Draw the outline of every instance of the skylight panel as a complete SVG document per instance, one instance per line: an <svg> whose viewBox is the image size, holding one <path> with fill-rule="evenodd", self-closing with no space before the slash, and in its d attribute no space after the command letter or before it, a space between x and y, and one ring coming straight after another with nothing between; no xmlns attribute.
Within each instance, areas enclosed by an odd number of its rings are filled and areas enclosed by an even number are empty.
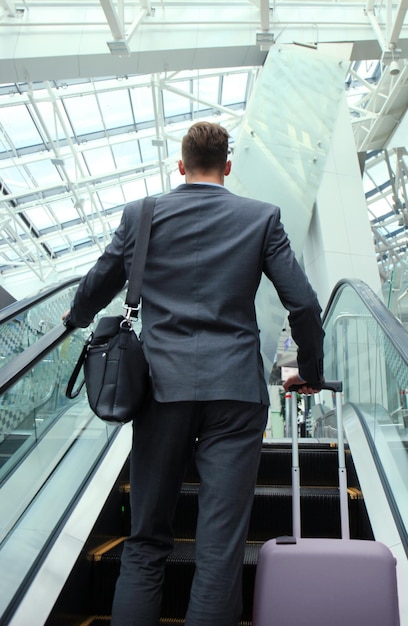
<svg viewBox="0 0 408 626"><path fill-rule="evenodd" d="M170 173L170 183L171 189L174 189L185 182L184 178L182 177L177 169Z"/></svg>
<svg viewBox="0 0 408 626"><path fill-rule="evenodd" d="M91 175L96 175L108 173L115 169L115 163L113 159L111 149L107 146L105 147L101 147L84 150L83 155Z"/></svg>
<svg viewBox="0 0 408 626"><path fill-rule="evenodd" d="M135 167L141 163L139 144L136 139L132 141L128 141L121 143L117 143L112 145L112 149L116 163L117 169L123 169L129 167Z"/></svg>
<svg viewBox="0 0 408 626"><path fill-rule="evenodd" d="M374 218L378 218L389 213L392 208L385 198L379 196L378 200L373 202L369 205L370 212Z"/></svg>
<svg viewBox="0 0 408 626"><path fill-rule="evenodd" d="M57 100L53 103L48 101L37 102L36 105L41 116L47 125L47 135L58 145L59 140L63 140L64 145L66 143L65 134L60 119L61 119L67 128L71 128L64 109L59 100Z"/></svg>
<svg viewBox="0 0 408 626"><path fill-rule="evenodd" d="M186 81L182 82L177 82L176 88L186 93L186 96L181 95L165 89L163 93L163 98L164 114L166 118L178 116L184 114L190 114L192 103L189 97L190 91L190 81Z"/></svg>
<svg viewBox="0 0 408 626"><path fill-rule="evenodd" d="M139 179L126 183L122 184L122 188L125 198L126 203L145 197L147 194L147 190L145 182L145 179Z"/></svg>
<svg viewBox="0 0 408 626"><path fill-rule="evenodd" d="M193 81L193 92L195 97L204 101L218 103L219 101L220 79L219 77L211 77L207 78L202 78Z"/></svg>
<svg viewBox="0 0 408 626"><path fill-rule="evenodd" d="M8 248L5 250L1 250L1 255L6 263L11 264L15 263L19 264L21 260L21 252L17 249ZM0 244L4 242L0 240Z"/></svg>
<svg viewBox="0 0 408 626"><path fill-rule="evenodd" d="M113 92L102 92L98 94L98 98L106 128L116 128L131 124L133 124L133 119L129 95L127 90L116 90Z"/></svg>
<svg viewBox="0 0 408 626"><path fill-rule="evenodd" d="M17 105L0 108L0 124L5 130L11 141L10 148L20 148L32 145L37 145L43 143L40 135L25 105Z"/></svg>
<svg viewBox="0 0 408 626"><path fill-rule="evenodd" d="M59 255L64 252L71 251L72 247L66 240L61 237L57 238L59 239L55 239L54 238L52 247L55 255Z"/></svg>
<svg viewBox="0 0 408 626"><path fill-rule="evenodd" d="M30 222L35 226L36 230L40 232L45 229L54 226L55 222L52 216L50 216L49 212L45 206L38 206L27 209L24 213Z"/></svg>
<svg viewBox="0 0 408 626"><path fill-rule="evenodd" d="M84 229L79 231L71 231L69 235L69 239L72 245L75 246L86 243L91 243L91 238L88 232ZM65 240L61 238L61 242Z"/></svg>
<svg viewBox="0 0 408 626"><path fill-rule="evenodd" d="M18 194L32 188L32 184L24 174L24 170L16 166L11 167L0 168L0 178L2 182L6 187L10 193Z"/></svg>
<svg viewBox="0 0 408 626"><path fill-rule="evenodd" d="M149 121L154 122L154 112L152 96L152 91L150 87L138 87L130 91L131 98L134 116L136 124Z"/></svg>
<svg viewBox="0 0 408 626"><path fill-rule="evenodd" d="M71 181L75 181L81 178L82 174L87 176L88 172L87 167L83 157L82 153L78 151L75 158L72 156L64 155L62 160L64 169L68 176Z"/></svg>
<svg viewBox="0 0 408 626"><path fill-rule="evenodd" d="M150 162L158 160L158 152L157 147L152 145L152 137L144 137L139 140L140 147L142 156L142 159L144 163Z"/></svg>
<svg viewBox="0 0 408 626"><path fill-rule="evenodd" d="M86 134L103 130L103 125L102 120L95 95L85 95L85 96L65 98L64 101L67 112L75 133L77 137Z"/></svg>
<svg viewBox="0 0 408 626"><path fill-rule="evenodd" d="M39 187L43 187L61 184L61 177L58 172L55 166L48 160L44 159L44 160L33 162L31 162L29 167L31 174L33 178L36 182Z"/></svg>
<svg viewBox="0 0 408 626"><path fill-rule="evenodd" d="M59 198L61 199L56 199L50 204L54 213L59 220L63 226L68 224L73 221L78 219L78 213L77 209L73 205L72 199L64 198Z"/></svg>
<svg viewBox="0 0 408 626"><path fill-rule="evenodd" d="M156 195L161 193L162 191L162 184L161 177L158 173L157 175L149 176L146 180L147 191L148 195Z"/></svg>
<svg viewBox="0 0 408 626"><path fill-rule="evenodd" d="M123 204L125 200L120 186L114 185L116 186L97 190L97 194L103 207L106 209L117 207Z"/></svg>
<svg viewBox="0 0 408 626"><path fill-rule="evenodd" d="M176 167L176 165L179 159L181 159L181 142L170 139L168 139L167 142L167 147L168 157L170 162L174 162L174 167ZM181 134L181 138L185 133L185 132Z"/></svg>
<svg viewBox="0 0 408 626"><path fill-rule="evenodd" d="M105 221L108 233L112 236L114 232L115 232L119 225L121 220L122 212L108 216L110 217L106 218L105 217Z"/></svg>
<svg viewBox="0 0 408 626"><path fill-rule="evenodd" d="M226 74L222 80L222 95L221 104L225 106L241 102L245 102L246 98L247 81L248 73L237 74L233 74Z"/></svg>

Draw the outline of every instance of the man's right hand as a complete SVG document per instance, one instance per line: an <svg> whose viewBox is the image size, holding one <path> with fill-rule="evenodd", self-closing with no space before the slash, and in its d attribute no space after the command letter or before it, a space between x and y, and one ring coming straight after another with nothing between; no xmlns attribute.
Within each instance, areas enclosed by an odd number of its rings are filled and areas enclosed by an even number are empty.
<svg viewBox="0 0 408 626"><path fill-rule="evenodd" d="M312 386L301 378L300 376L296 374L289 377L283 384L285 391L288 392L291 386L295 385L298 386L297 391L302 394L311 395L319 392L321 390Z"/></svg>

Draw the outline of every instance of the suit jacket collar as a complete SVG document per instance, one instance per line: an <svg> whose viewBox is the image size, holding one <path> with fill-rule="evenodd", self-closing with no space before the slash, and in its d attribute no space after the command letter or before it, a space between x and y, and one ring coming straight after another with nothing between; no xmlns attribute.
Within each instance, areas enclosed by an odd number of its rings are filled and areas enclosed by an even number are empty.
<svg viewBox="0 0 408 626"><path fill-rule="evenodd" d="M202 192L204 191L208 193L216 193L214 194L225 193L227 194L232 193L225 188L226 187L220 186L211 185L200 183L196 183L192 184L182 184L172 191L172 193L187 193Z"/></svg>

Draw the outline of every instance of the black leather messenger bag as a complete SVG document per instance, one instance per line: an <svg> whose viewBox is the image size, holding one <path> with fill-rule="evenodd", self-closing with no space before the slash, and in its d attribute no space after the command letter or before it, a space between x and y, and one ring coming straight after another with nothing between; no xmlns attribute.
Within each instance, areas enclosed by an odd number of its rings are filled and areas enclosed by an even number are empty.
<svg viewBox="0 0 408 626"><path fill-rule="evenodd" d="M133 328L132 319L137 319L140 306L140 294L149 240L155 199L147 197L143 202L140 224L135 243L125 303L126 314L101 318L95 330L87 339L67 386L66 395L69 399L76 398L85 382L90 407L98 417L107 422L117 424L123 424L132 420L137 414L150 391L149 367L147 363L138 337ZM73 389L82 365L84 366L84 379L77 389Z"/></svg>

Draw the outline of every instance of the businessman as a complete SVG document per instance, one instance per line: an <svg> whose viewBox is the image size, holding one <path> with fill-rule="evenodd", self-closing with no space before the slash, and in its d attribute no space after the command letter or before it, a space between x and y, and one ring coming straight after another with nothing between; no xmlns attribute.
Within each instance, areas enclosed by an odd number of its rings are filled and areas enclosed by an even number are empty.
<svg viewBox="0 0 408 626"><path fill-rule="evenodd" d="M276 206L235 195L222 186L232 167L228 157L228 132L217 124L199 122L190 127L182 142L182 157L177 166L186 183L156 200L142 291L143 348L150 367L153 395L142 412L134 418L131 460L131 535L126 539L112 610L112 626L159 626L161 593L165 562L173 546L172 522L185 469L195 446L195 459L200 478L199 513L196 534L196 565L185 626L237 626L241 612L242 565L268 403L254 302L262 272L270 279L288 312L292 335L298 346L299 376L292 377L286 384L299 383L301 392L314 394L323 378L323 333L320 317L321 310L315 294L293 254ZM125 207L120 226L102 256L82 280L65 321L72 326L88 326L94 315L122 288L128 275L142 201L136 209Z"/></svg>

